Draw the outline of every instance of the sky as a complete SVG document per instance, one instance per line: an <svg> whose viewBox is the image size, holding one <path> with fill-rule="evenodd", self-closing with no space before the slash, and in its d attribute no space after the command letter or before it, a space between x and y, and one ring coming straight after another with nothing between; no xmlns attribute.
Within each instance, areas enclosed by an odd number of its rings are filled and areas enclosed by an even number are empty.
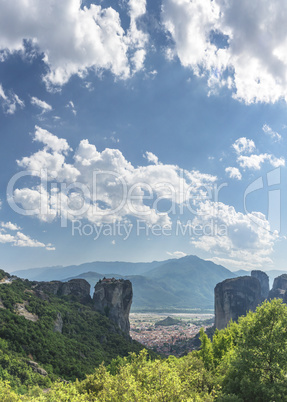
<svg viewBox="0 0 287 402"><path fill-rule="evenodd" d="M192 254L232 269L286 269L287 227L286 149L287 135L287 3L282 0L240 0L122 0L118 1L42 0L0 0L0 252L0 268L9 271L36 267L81 264L90 261L143 261L164 260Z"/></svg>

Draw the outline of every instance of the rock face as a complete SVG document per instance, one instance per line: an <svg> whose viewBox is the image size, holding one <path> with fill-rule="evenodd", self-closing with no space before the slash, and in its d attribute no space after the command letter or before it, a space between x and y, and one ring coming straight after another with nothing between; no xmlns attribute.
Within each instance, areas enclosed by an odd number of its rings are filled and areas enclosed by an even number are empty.
<svg viewBox="0 0 287 402"><path fill-rule="evenodd" d="M26 320L32 321L34 322L38 321L39 317L35 314L30 313L26 308L30 304L26 301L23 303L16 303L14 306L16 314L23 316Z"/></svg>
<svg viewBox="0 0 287 402"><path fill-rule="evenodd" d="M53 331L56 332L62 333L63 327L63 320L61 314L61 313L58 312L57 315L57 317L55 321L54 322L54 326Z"/></svg>
<svg viewBox="0 0 287 402"><path fill-rule="evenodd" d="M67 282L56 281L46 282L40 282L35 285L34 290L40 294L41 298L45 298L45 294L53 294L57 296L72 296L74 300L84 303L91 301L90 294L90 284L84 279L73 279Z"/></svg>
<svg viewBox="0 0 287 402"><path fill-rule="evenodd" d="M268 275L264 272L259 270L252 270L251 272L251 276L256 278L259 280L261 287L261 291L262 301L263 301L268 298L269 292L269 279Z"/></svg>
<svg viewBox="0 0 287 402"><path fill-rule="evenodd" d="M286 292L287 288L287 274L282 274L282 275L274 279L273 287L272 288L269 293L269 299L280 298L282 298L285 303L287 300L287 296Z"/></svg>
<svg viewBox="0 0 287 402"><path fill-rule="evenodd" d="M42 368L38 365L39 364L35 362L30 360L30 361L27 362L30 367L31 365L32 370L37 373L43 376L47 376L48 375L47 371Z"/></svg>
<svg viewBox="0 0 287 402"><path fill-rule="evenodd" d="M59 291L59 296L64 296L71 295L78 300L83 303L84 303L89 300L90 300L90 284L84 279L73 279L65 283L64 282Z"/></svg>
<svg viewBox="0 0 287 402"><path fill-rule="evenodd" d="M215 290L215 326L217 329L221 329L225 328L230 320L237 321L239 317L246 314L250 310L254 311L256 307L262 302L261 293L261 288L259 280L253 276L244 276L226 280L216 285Z"/></svg>
<svg viewBox="0 0 287 402"><path fill-rule="evenodd" d="M104 279L100 281L95 285L95 289L93 297L93 301L94 309L104 315L105 315L119 327L125 334L129 335L130 326L129 319L129 314L132 301L133 292L132 291L132 285L130 281L121 279L117 280L113 278L111 279Z"/></svg>

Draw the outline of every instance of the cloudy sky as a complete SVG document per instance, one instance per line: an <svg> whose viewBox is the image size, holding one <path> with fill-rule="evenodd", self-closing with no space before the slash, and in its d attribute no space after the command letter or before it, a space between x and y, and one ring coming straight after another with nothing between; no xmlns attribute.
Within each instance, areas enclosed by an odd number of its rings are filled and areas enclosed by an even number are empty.
<svg viewBox="0 0 287 402"><path fill-rule="evenodd" d="M286 269L287 223L286 153L287 131L287 3L282 0L240 0L97 0L44 0L0 0L0 118L1 126L0 247L1 257L0 268L8 270L55 265L67 265L98 260L150 261L181 257L188 254L194 254L232 269Z"/></svg>

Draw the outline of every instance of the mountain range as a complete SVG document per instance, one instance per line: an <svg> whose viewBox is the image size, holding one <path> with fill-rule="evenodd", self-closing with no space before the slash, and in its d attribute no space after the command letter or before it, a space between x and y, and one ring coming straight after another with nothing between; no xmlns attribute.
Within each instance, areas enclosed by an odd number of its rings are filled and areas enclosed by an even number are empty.
<svg viewBox="0 0 287 402"><path fill-rule="evenodd" d="M111 277L129 279L133 286L133 298L132 311L171 311L214 310L214 288L216 284L228 278L232 278L237 276L250 275L250 271L241 270L233 272L222 266L193 255L177 259L171 259L164 261L156 261L148 263L113 262L93 262L64 267L60 266L56 267L36 268L16 271L11 274L34 281L69 280L75 278L84 278L91 284L92 291L98 280L104 277ZM275 277L283 273L285 271L266 271L270 278L270 288Z"/></svg>

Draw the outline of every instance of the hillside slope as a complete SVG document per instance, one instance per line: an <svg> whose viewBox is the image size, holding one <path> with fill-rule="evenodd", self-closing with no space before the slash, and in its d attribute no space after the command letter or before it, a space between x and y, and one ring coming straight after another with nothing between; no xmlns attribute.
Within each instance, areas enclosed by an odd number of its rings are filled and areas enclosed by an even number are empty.
<svg viewBox="0 0 287 402"><path fill-rule="evenodd" d="M126 339L114 324L104 316L94 311L91 304L84 304L77 301L73 295L60 297L40 291L35 291L35 282L13 278L13 282L0 284L0 340L5 340L8 350L38 363L50 374L56 375L67 380L73 380L77 378L84 378L85 374L92 373L95 367L103 361L108 363L119 355L124 356L133 351L139 351L142 347L136 342ZM2 271L2 275L9 276Z"/></svg>

